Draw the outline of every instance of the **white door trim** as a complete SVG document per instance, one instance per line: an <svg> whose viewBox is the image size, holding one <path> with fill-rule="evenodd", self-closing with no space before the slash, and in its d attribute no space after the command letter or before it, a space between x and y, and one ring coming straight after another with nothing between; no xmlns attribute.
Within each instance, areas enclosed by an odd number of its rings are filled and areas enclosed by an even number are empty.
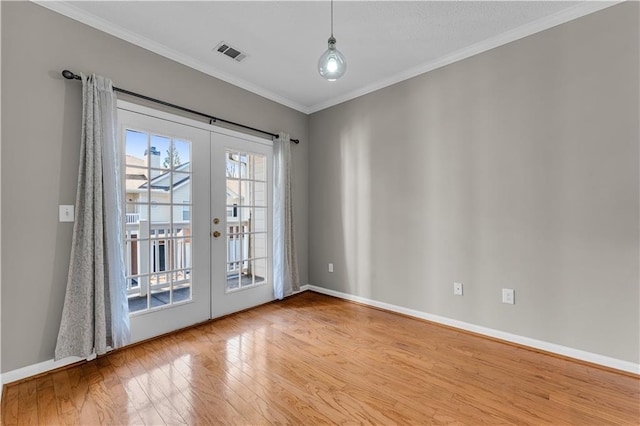
<svg viewBox="0 0 640 426"><path fill-rule="evenodd" d="M272 146L272 140L267 137L260 137L221 127L216 125L205 123L189 118L158 110L148 107L136 104L131 102L117 99L117 108L142 114L193 127L213 132L219 134L226 135L247 140L253 142L262 144Z"/></svg>

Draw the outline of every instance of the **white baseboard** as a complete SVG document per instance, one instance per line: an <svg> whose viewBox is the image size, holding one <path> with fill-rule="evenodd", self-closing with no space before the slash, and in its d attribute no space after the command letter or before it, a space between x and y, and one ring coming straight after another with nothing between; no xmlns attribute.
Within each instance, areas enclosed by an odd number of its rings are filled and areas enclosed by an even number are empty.
<svg viewBox="0 0 640 426"><path fill-rule="evenodd" d="M0 374L0 401L2 396L2 386L13 382L34 376L84 360L83 358L75 357L70 357L59 361L49 360ZM292 293L291 295L302 293L310 289L310 285L302 285L300 290ZM95 355L94 355L86 360L94 359Z"/></svg>
<svg viewBox="0 0 640 426"><path fill-rule="evenodd" d="M295 294L303 292L311 289L311 287L313 287L308 284L301 286L299 291L294 293Z"/></svg>
<svg viewBox="0 0 640 426"><path fill-rule="evenodd" d="M292 294L297 294L308 290L344 299L426 320L502 340L537 349L631 373L640 375L640 365L630 362L542 341L464 322L403 307L316 286L308 284L301 286L299 291ZM7 372L0 375L0 395L2 385L10 383L40 374L84 360L84 358L74 357L69 357L59 361L49 360ZM89 360L95 358L94 354Z"/></svg>
<svg viewBox="0 0 640 426"><path fill-rule="evenodd" d="M2 374L0 384L3 385L7 384L43 373L81 361L85 361L85 358L73 357L69 357L55 362L53 359L13 370Z"/></svg>
<svg viewBox="0 0 640 426"><path fill-rule="evenodd" d="M49 360L0 374L0 401L2 397L2 385L7 384L43 373L84 360L83 358L75 357L70 357L59 361ZM302 293L310 289L310 285L302 285L299 291L293 292L291 295ZM94 355L87 360L95 359L95 355Z"/></svg>
<svg viewBox="0 0 640 426"><path fill-rule="evenodd" d="M303 287L309 290L343 299L352 301L398 313L422 319L509 342L583 361L635 374L640 375L640 364L588 352L560 345L513 334L457 320L382 302L312 285L307 285Z"/></svg>

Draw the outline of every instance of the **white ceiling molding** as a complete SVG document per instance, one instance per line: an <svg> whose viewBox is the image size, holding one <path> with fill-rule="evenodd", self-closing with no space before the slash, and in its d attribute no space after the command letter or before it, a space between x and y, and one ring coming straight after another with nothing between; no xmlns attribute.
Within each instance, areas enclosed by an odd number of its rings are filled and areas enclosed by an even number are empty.
<svg viewBox="0 0 640 426"><path fill-rule="evenodd" d="M459 50L437 60L426 63L400 73L371 85L345 94L312 106L308 108L308 114L316 112L367 94L428 72L465 59L531 35L571 21L622 2L627 0L615 0L613 1L586 1L571 8L561 11L549 16L527 24Z"/></svg>
<svg viewBox="0 0 640 426"><path fill-rule="evenodd" d="M55 1L32 0L34 3L87 25L209 75L306 114L310 114L344 102L467 58L500 46L620 3L622 0L598 1L585 1L491 37L485 39L414 67L410 67L400 72L354 90L348 90L319 103L305 105L259 85L233 75L172 48L99 17L67 2Z"/></svg>
<svg viewBox="0 0 640 426"><path fill-rule="evenodd" d="M293 101L231 75L220 71L189 56L182 54L159 43L139 35L78 8L66 2L35 0L31 0L32 2L72 19L80 22L116 37L189 67L261 96L278 103L309 115L309 109Z"/></svg>

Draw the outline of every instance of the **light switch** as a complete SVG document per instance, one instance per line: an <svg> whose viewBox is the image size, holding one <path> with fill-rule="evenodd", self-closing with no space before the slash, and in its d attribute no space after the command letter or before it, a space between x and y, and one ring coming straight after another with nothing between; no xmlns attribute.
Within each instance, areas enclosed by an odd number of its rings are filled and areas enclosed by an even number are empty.
<svg viewBox="0 0 640 426"><path fill-rule="evenodd" d="M74 206L72 205L60 205L59 208L59 221L62 222L74 222Z"/></svg>

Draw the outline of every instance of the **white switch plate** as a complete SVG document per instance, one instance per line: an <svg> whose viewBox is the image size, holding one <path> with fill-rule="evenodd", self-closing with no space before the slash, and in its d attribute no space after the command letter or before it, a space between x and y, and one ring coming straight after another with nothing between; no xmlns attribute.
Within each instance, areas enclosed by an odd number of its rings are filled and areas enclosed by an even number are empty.
<svg viewBox="0 0 640 426"><path fill-rule="evenodd" d="M509 289L503 288L502 291L502 303L511 304L515 304L514 291L513 289Z"/></svg>
<svg viewBox="0 0 640 426"><path fill-rule="evenodd" d="M59 221L62 222L74 222L74 206L72 205L60 205L59 208Z"/></svg>
<svg viewBox="0 0 640 426"><path fill-rule="evenodd" d="M334 271L333 263L328 263L328 272L333 273Z"/></svg>
<svg viewBox="0 0 640 426"><path fill-rule="evenodd" d="M463 284L461 283L455 282L453 283L454 295L462 296L463 294Z"/></svg>

